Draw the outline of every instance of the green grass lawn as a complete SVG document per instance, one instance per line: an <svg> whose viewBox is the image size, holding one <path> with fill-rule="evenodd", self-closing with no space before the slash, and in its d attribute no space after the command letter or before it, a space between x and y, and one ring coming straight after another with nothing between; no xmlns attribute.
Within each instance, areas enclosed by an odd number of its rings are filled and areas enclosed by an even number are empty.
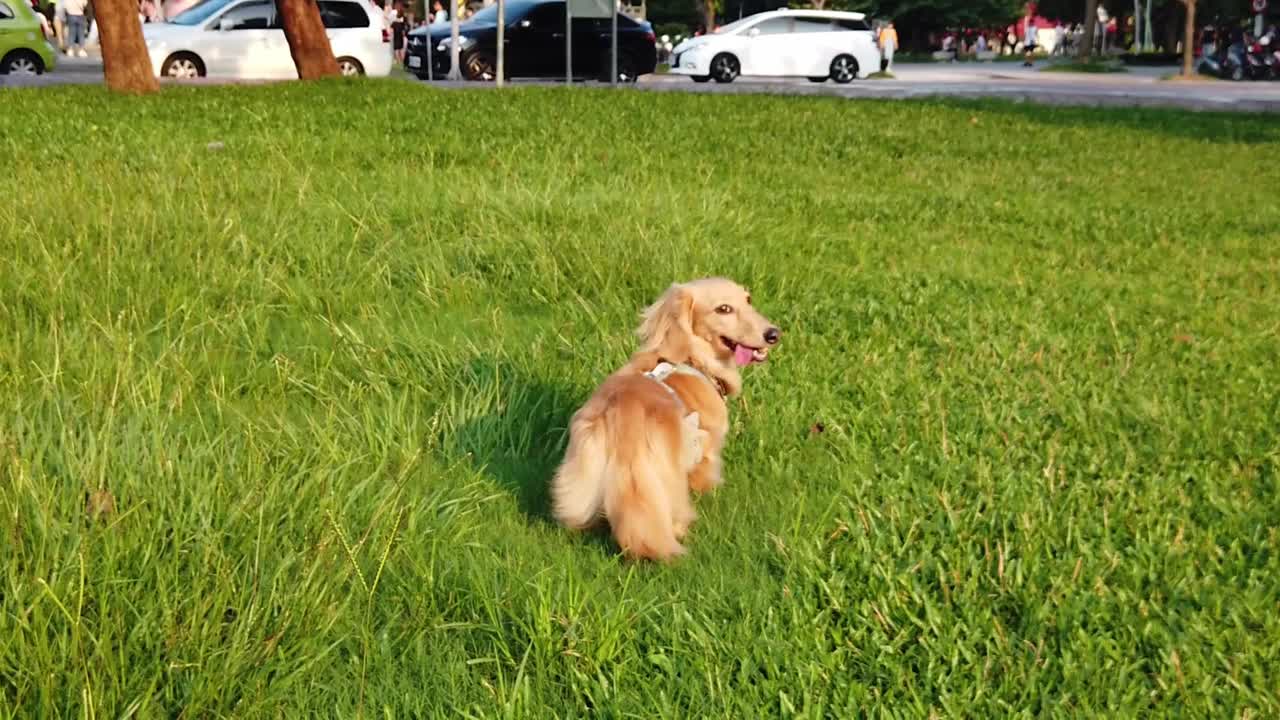
<svg viewBox="0 0 1280 720"><path fill-rule="evenodd" d="M1274 119L1170 112L546 89L444 91L396 81L167 90L157 97L124 100L87 87L5 92L0 148L8 189L0 221L0 717L580 717L633 718L1135 716L1258 718L1280 716L1280 254ZM572 536L547 520L546 493L571 413L632 349L638 310L673 281L711 274L738 278L787 334L767 365L748 369L744 398L734 402L724 488L701 501L688 557L671 567L621 562L607 535Z"/></svg>

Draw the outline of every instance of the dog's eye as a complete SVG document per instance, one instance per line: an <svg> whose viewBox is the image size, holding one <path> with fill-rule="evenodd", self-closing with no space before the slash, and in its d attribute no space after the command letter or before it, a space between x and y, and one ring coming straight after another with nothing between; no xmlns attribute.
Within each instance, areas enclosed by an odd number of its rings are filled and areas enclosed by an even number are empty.
<svg viewBox="0 0 1280 720"><path fill-rule="evenodd" d="M720 314L729 314L733 312L733 308L729 305L723 304L715 308L715 311Z"/></svg>

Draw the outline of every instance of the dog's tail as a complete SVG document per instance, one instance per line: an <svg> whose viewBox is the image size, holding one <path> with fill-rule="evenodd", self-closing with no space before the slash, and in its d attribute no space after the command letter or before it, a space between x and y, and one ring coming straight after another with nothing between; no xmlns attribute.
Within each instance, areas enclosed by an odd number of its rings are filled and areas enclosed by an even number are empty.
<svg viewBox="0 0 1280 720"><path fill-rule="evenodd" d="M679 448L671 446L661 434L651 430L640 437L624 437L639 428L648 429L654 427L644 416L644 409L629 409L639 417L622 418L626 410L618 409L618 415L610 418L610 448L618 450L610 456L606 471L610 481L606 486L604 502L614 537L625 554L637 558L666 560L685 554L685 549L675 536L668 480L678 476L683 477L679 468Z"/></svg>
<svg viewBox="0 0 1280 720"><path fill-rule="evenodd" d="M644 432L649 425L643 408L612 408L604 414L588 418L575 417L571 423L570 440L565 459L552 481L553 514L562 525L576 530L593 526L603 514L607 515L615 539L625 554L632 557L663 560L684 554L685 550L676 538L667 483L670 478L683 477L680 470L680 449L656 432Z"/></svg>
<svg viewBox="0 0 1280 720"><path fill-rule="evenodd" d="M652 464L639 459L628 463L624 461L610 467L615 481L607 489L605 503L614 536L624 554L635 558L666 560L683 555L686 551L675 536L669 496L663 487L663 468L658 464Z"/></svg>
<svg viewBox="0 0 1280 720"><path fill-rule="evenodd" d="M562 525L572 529L584 529L593 525L599 520L604 503L606 485L609 479L606 440L603 429L597 422L574 419L571 424L570 442L564 462L557 471L552 483L553 515Z"/></svg>

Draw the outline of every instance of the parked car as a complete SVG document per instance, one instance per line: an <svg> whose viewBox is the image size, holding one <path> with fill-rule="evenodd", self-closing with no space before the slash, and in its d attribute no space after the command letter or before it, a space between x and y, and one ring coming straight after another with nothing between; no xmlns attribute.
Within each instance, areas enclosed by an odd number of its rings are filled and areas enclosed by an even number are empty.
<svg viewBox="0 0 1280 720"><path fill-rule="evenodd" d="M562 0L510 0L506 5L505 53L504 67L507 77L564 77L566 60L566 3ZM463 76L470 80L492 80L496 76L497 8L496 4L484 8L460 25L460 66ZM574 77L607 80L610 73L611 23L609 18L575 18L572 22L572 57ZM633 83L640 75L652 73L656 67L656 39L650 24L619 13L617 17L618 39L618 80ZM450 66L451 29L446 23L417 29L409 33L405 63L406 69L424 79L428 78L428 66L436 78L447 76Z"/></svg>
<svg viewBox="0 0 1280 720"><path fill-rule="evenodd" d="M815 82L822 82L829 78L838 83L846 83L879 70L880 54L869 25L863 13L782 9L749 16L721 28L712 34L690 38L674 48L670 73L690 76L697 82L715 81L727 84L740 76L806 77Z"/></svg>
<svg viewBox="0 0 1280 720"><path fill-rule="evenodd" d="M37 75L52 69L56 61L56 52L45 36L43 26L27 0L0 0L0 74L23 75Z"/></svg>
<svg viewBox="0 0 1280 720"><path fill-rule="evenodd" d="M242 79L285 79L298 77L274 0L204 0L166 22L143 25L143 33L154 70L158 76L176 78L215 77ZM389 76L392 63L390 35L384 31L382 18L365 0L318 0L319 9L335 56L344 75Z"/></svg>

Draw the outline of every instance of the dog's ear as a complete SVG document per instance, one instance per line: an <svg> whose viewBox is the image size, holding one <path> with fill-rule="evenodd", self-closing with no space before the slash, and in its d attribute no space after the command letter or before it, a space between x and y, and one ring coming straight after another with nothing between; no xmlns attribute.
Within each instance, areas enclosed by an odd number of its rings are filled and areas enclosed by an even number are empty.
<svg viewBox="0 0 1280 720"><path fill-rule="evenodd" d="M684 342L692 335L693 295L687 288L679 284L673 284L657 301L642 312L642 323L637 331L642 340L643 350L656 351L670 342Z"/></svg>

